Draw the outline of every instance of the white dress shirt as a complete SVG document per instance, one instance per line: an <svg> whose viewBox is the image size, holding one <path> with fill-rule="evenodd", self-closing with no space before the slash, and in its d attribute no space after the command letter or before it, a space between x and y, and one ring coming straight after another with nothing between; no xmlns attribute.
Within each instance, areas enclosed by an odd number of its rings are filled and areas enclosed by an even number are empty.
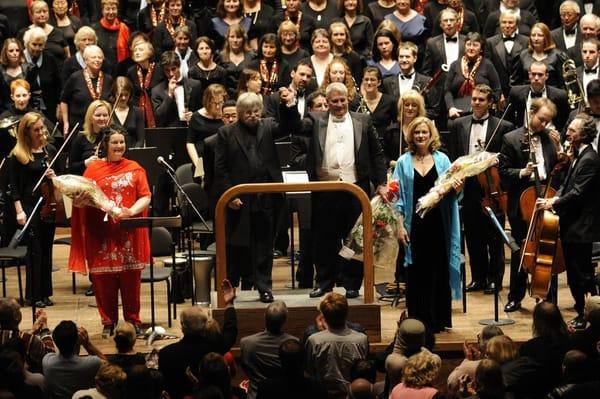
<svg viewBox="0 0 600 399"><path fill-rule="evenodd" d="M469 155L483 151L485 149L485 145L489 114L481 118L486 120L482 123L484 124L472 123L471 128L469 139Z"/></svg>
<svg viewBox="0 0 600 399"><path fill-rule="evenodd" d="M532 135L531 146L534 151L537 164L537 168L540 180L545 180L547 175L545 165L545 161L543 151L543 147L541 143L538 135ZM533 181L535 180L535 175L533 172L530 177L530 180Z"/></svg>
<svg viewBox="0 0 600 399"><path fill-rule="evenodd" d="M179 83L174 92L174 99L176 103L178 112L178 116L180 121L185 121L185 117L184 115L186 110L185 103L185 99L183 83L182 80L184 79L181 77L178 83Z"/></svg>
<svg viewBox="0 0 600 399"><path fill-rule="evenodd" d="M568 49L574 46L575 46L577 30L577 26L575 26L573 30L573 34L567 35L565 30L563 28L563 35L565 43L566 49Z"/></svg>
<svg viewBox="0 0 600 399"><path fill-rule="evenodd" d="M328 121L325 146L323 154L323 161L320 169L318 173L319 180L328 181L342 181L354 183L357 179L355 164L354 136L352 119L347 112L342 121L338 120L330 114Z"/></svg>
<svg viewBox="0 0 600 399"><path fill-rule="evenodd" d="M397 78L399 86L399 96L403 96L401 95L414 87L415 74L416 75L414 68L411 73L408 76L403 74L401 71Z"/></svg>
<svg viewBox="0 0 600 399"><path fill-rule="evenodd" d="M584 92L587 98L587 86L590 81L599 78L598 71L599 64L597 62L596 65L592 68L590 69L595 69L595 72L590 73L585 71L587 69L585 65L583 65L583 79L582 84Z"/></svg>
<svg viewBox="0 0 600 399"><path fill-rule="evenodd" d="M449 66L458 59L459 55L459 35L457 32L454 37L458 38L456 41L448 42L446 39L446 35L444 35L444 48L446 56L446 64Z"/></svg>

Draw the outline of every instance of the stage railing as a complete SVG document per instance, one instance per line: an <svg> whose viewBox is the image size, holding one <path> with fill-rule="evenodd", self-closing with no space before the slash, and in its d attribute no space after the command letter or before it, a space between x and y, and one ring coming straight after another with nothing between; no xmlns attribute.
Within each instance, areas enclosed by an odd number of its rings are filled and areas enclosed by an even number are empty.
<svg viewBox="0 0 600 399"><path fill-rule="evenodd" d="M351 193L360 201L364 224L363 232L364 252L364 302L369 304L374 302L374 293L373 289L374 281L372 238L372 212L369 198L361 188L354 184L343 182L311 182L307 183L265 183L243 184L235 186L227 190L220 198L216 206L214 227L216 244L216 280L220 283L226 276L226 223L226 212L227 204L232 200L242 194L298 192L345 191ZM220 309L225 306L222 290L219 288L217 292L217 305Z"/></svg>

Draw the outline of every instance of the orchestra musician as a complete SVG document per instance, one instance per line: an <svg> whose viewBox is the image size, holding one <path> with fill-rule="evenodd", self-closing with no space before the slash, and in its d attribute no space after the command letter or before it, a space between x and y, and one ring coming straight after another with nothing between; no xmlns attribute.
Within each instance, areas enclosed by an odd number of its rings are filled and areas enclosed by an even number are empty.
<svg viewBox="0 0 600 399"><path fill-rule="evenodd" d="M82 175L90 163L98 159L97 149L102 139L100 132L101 129L109 124L109 118L112 108L109 102L102 100L95 100L89 106L86 113L82 132L72 139L69 157L69 173Z"/></svg>
<svg viewBox="0 0 600 399"><path fill-rule="evenodd" d="M29 218L33 218L26 236L27 243L26 280L26 304L41 308L54 305L50 298L53 294L52 279L52 247L55 231L54 221L49 219L43 221L39 211L32 215L32 211L41 194L40 188L32 191L43 173L48 178L54 177L54 172L51 168L47 170L46 162L56 154L56 150L47 140L48 132L44 124L44 118L41 114L34 112L29 112L21 119L17 132L17 141L9 159L10 185L11 194L16 214L16 221L21 227L25 225Z"/></svg>
<svg viewBox="0 0 600 399"><path fill-rule="evenodd" d="M499 170L504 186L508 192L508 199L507 203L508 215L512 235L518 243L525 239L528 227L521 214L519 206L519 199L524 190L534 185L534 168L537 168L542 185L546 181L558 160L556 144L560 139L558 132L549 130L547 126L553 119L557 112L555 104L549 99L542 97L531 102L531 106L528 112L529 130L533 136L530 144L527 139L528 135L526 126L519 128L504 135L499 160ZM521 302L525 295L527 275L525 270L520 269L520 253L512 253L511 261L510 290L508 296L508 302L504 308L504 312L512 312L521 309ZM530 152L534 151L537 164L531 162Z"/></svg>
<svg viewBox="0 0 600 399"><path fill-rule="evenodd" d="M145 169L136 162L123 157L126 149L125 130L115 125L111 125L103 128L100 132L102 147L107 156L91 161L83 175L95 181L100 188L119 210L118 217L105 219L105 212L91 207L77 207L77 202L84 198L75 198L71 224L72 242L69 257L69 270L77 272L90 273L93 282L98 310L102 320L104 336L112 335L113 330L118 321L118 294L120 289L123 308L123 318L134 325L137 333L141 334L140 301L141 271L150 263L150 244L147 228L124 229L120 224L120 219L138 216L146 216L151 197Z"/></svg>
<svg viewBox="0 0 600 399"><path fill-rule="evenodd" d="M596 122L594 118L585 114L580 114L572 120L567 129L566 137L572 148L574 156L564 182L555 197L538 200L541 208L554 211L559 215L560 235L566 264L567 279L570 290L575 302L575 308L577 315L570 323L571 327L578 329L584 329L586 325L584 314L585 294L598 295L594 279L594 265L591 259L593 242L600 240L600 209L597 204L600 199L600 157L591 144L597 135Z"/></svg>

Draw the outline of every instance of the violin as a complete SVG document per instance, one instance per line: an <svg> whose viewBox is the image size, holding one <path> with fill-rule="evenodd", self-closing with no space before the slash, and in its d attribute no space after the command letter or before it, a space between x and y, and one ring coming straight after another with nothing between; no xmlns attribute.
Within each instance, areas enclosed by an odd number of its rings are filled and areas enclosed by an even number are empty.
<svg viewBox="0 0 600 399"><path fill-rule="evenodd" d="M536 204L538 198L549 198L555 195L555 190L551 188L551 181L566 163L564 159L553 168L546 186L541 184L538 169L534 168L535 185L523 191L520 198L520 207L523 218L528 224L528 232L522 248L520 267L524 269L531 275L530 296L540 299L546 299L550 286L552 275L562 273L566 267L559 235L559 217L551 211L537 208ZM532 146L532 135L527 127L526 142L530 156L530 161L537 165L535 152Z"/></svg>
<svg viewBox="0 0 600 399"><path fill-rule="evenodd" d="M40 210L40 214L43 221L60 224L65 223L67 219L62 196L55 188L51 179L46 179L40 186L41 195L44 199ZM44 165L46 168L49 160L48 154L44 148L45 156Z"/></svg>

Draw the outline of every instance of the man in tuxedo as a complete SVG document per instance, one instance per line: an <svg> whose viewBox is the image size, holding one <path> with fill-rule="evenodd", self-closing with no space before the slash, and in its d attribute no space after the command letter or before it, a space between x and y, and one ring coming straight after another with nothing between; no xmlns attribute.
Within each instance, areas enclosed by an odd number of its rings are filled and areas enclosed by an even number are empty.
<svg viewBox="0 0 600 399"><path fill-rule="evenodd" d="M578 24L580 15L580 8L576 1L567 0L560 4L559 12L561 22L561 26L551 31L551 36L555 43L557 48L570 54L572 48L575 54L578 51L581 45L581 33L578 28Z"/></svg>
<svg viewBox="0 0 600 399"><path fill-rule="evenodd" d="M575 301L575 309L578 315L570 323L573 328L580 329L585 328L584 312L585 294L597 295L597 291L594 281L594 265L591 259L593 242L600 240L600 209L598 205L600 198L600 155L590 146L597 134L596 121L590 115L580 114L572 121L567 129L567 138L574 152L574 156L564 182L554 198L539 200L541 208L548 210L552 210L559 215L560 234L567 270L567 279L571 293Z"/></svg>
<svg viewBox="0 0 600 399"><path fill-rule="evenodd" d="M581 46L581 58L583 62L583 65L577 67L577 77L582 86L585 96L587 97L586 89L589 83L593 80L600 78L599 68L600 45L600 41L594 37L590 39L585 39Z"/></svg>
<svg viewBox="0 0 600 399"><path fill-rule="evenodd" d="M523 126L525 123L525 111L536 98L544 97L549 99L555 104L558 111L555 115L553 122L554 126L560 131L563 128L568 115L569 106L566 91L545 84L548 78L547 66L544 63L535 61L531 65L528 72L530 85L522 85L511 87L507 101L513 105L507 115L507 120L511 121L515 126Z"/></svg>
<svg viewBox="0 0 600 399"><path fill-rule="evenodd" d="M173 51L166 51L161 56L161 64L166 80L162 82L153 88L151 94L151 98L155 114L156 122L157 127L186 127L193 113L201 107L201 87L200 82L190 78L184 78L181 73L181 61L178 55Z"/></svg>
<svg viewBox="0 0 600 399"><path fill-rule="evenodd" d="M442 34L432 37L427 40L424 58L421 70L424 75L432 76L444 65L449 67L451 63L462 57L464 49L465 40L465 36L457 32L457 23L458 15L452 8L447 8L440 12L440 26L443 32Z"/></svg>
<svg viewBox="0 0 600 399"><path fill-rule="evenodd" d="M561 140L557 131L550 131L547 127L551 122L556 114L556 105L547 98L538 98L532 101L528 112L529 118L529 130L532 139L528 141L529 135L527 130L524 126L504 135L499 158L499 170L504 186L508 192L508 216L512 234L516 241L520 243L527 236L527 224L520 213L519 200L522 192L535 184L535 176L538 175L542 185L546 182L557 161L557 144ZM508 297L508 302L504 308L505 312L512 312L521 309L521 302L525 295L527 275L525 270L520 269L520 253L512 253L511 260L510 291Z"/></svg>
<svg viewBox="0 0 600 399"><path fill-rule="evenodd" d="M238 121L221 127L218 131L217 141L215 149L215 191L218 196L237 184L278 182L282 181L281 169L273 137L279 134L279 124L272 118L261 118L263 104L261 97L254 93L249 92L239 95L236 105ZM236 287L242 280L242 289L250 289L253 285L259 292L260 301L266 303L273 302L271 271L272 273L274 220L276 213L276 198L272 195L243 195L230 201L227 217L227 271L229 280ZM294 96L284 88L280 91L282 104L288 104Z"/></svg>
<svg viewBox="0 0 600 399"><path fill-rule="evenodd" d="M509 94L510 88L522 81L522 69L519 65L519 58L520 52L528 46L528 37L521 34L517 34L517 28L520 17L514 12L510 11L505 11L500 16L500 23L501 33L488 38L485 45L485 57L489 59L493 64L498 74L502 90L502 95L500 100L501 104L504 104Z"/></svg>
<svg viewBox="0 0 600 399"><path fill-rule="evenodd" d="M472 282L466 287L467 291L474 291L484 289L484 293L493 293L496 286L500 289L504 271L504 261L503 242L494 225L482 207L483 192L476 177L466 178L462 204L462 219L464 224L466 243L469 254ZM503 135L515 128L512 124L490 115L489 111L493 102L493 91L488 85L480 84L473 89L471 100L473 114L455 119L449 123L449 129L452 137L456 139L457 156L474 154L486 150L492 152L500 151ZM503 209L497 208L496 213L501 225L505 224Z"/></svg>
<svg viewBox="0 0 600 399"><path fill-rule="evenodd" d="M495 9L491 8L488 8L488 16L483 31L483 35L486 37L490 37L499 33L500 33L500 29L499 22L500 14L506 11L511 11L517 14L520 19L518 25L518 33L524 35L529 36L532 26L537 22L537 18L529 11L520 6L519 0L501 0L500 4Z"/></svg>
<svg viewBox="0 0 600 399"><path fill-rule="evenodd" d="M291 74L291 82L288 87L292 92L296 93L295 97L297 102L297 109L301 116L304 117L308 111L306 100L310 94L307 90L307 88L313 76L312 64L307 60L301 60L293 67ZM279 111L281 100L278 92L274 92L265 99L265 108L264 117L272 117L279 121L280 119ZM288 135L292 132L282 132Z"/></svg>
<svg viewBox="0 0 600 399"><path fill-rule="evenodd" d="M586 94L587 106L586 113L595 119L598 131L600 131L600 79L594 79L587 84L586 88L587 96ZM570 124L580 112L580 110L576 109L570 113L566 126L568 127ZM598 136L596 136L591 143L591 146L598 152ZM566 128L562 133L562 139L566 140Z"/></svg>
<svg viewBox="0 0 600 399"><path fill-rule="evenodd" d="M326 90L326 95L329 111L321 113L310 113L302 121L295 112L293 131L311 137L306 162L309 178L313 181L344 181L356 184L369 195L371 182L379 195L386 196L386 168L384 154L369 116L348 111L348 93L344 83L331 83ZM345 192L314 192L312 196L312 228L315 247L316 287L309 295L317 298L332 290L342 263L344 284L347 298L357 298L362 281L363 264L356 261L346 261L338 255L342 240L345 240L361 211L360 203L353 195Z"/></svg>

